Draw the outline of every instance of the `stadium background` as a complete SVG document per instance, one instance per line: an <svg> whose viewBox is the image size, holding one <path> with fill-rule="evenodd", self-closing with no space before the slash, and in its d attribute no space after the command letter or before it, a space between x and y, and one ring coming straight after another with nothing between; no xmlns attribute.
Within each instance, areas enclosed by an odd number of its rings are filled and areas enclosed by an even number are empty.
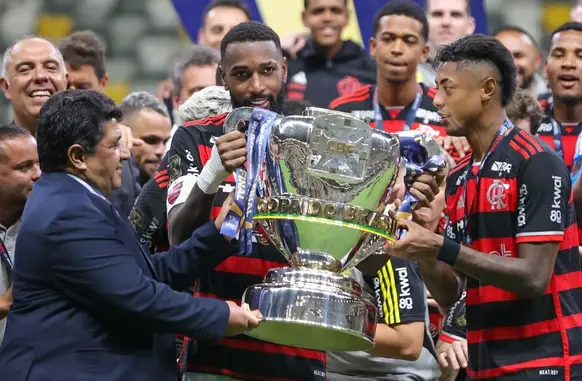
<svg viewBox="0 0 582 381"><path fill-rule="evenodd" d="M201 21L201 14L209 0L0 0L0 48L2 52L13 40L28 34L35 34L46 38L56 43L62 38L75 30L92 29L105 40L107 47L107 69L111 79L105 92L118 102L130 91L143 90L155 93L160 81L167 77L173 61L196 37ZM531 32L543 48L547 45L547 33L558 25L568 20L570 8L576 1L544 0L471 0L473 16L477 19L477 31L484 33L491 31L504 24L516 24ZM260 20L271 26L281 35L291 31L303 30L300 13L303 8L303 0L246 0L256 20ZM387 0L348 0L352 11L350 23L343 37L367 46L371 32L373 15ZM2 94L0 98L0 122L10 121L12 117L7 103ZM415 0L423 5L426 0Z"/></svg>

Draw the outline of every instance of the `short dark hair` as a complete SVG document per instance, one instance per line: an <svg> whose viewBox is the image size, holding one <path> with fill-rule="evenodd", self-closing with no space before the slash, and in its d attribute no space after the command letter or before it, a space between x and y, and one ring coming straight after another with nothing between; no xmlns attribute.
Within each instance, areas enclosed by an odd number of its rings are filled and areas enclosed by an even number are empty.
<svg viewBox="0 0 582 381"><path fill-rule="evenodd" d="M278 50L281 51L281 45L279 37L273 29L266 25L259 22L250 21L241 23L232 28L224 37L221 42L220 53L224 60L225 52L229 44L233 43L248 42L271 41L275 44Z"/></svg>
<svg viewBox="0 0 582 381"><path fill-rule="evenodd" d="M471 14L471 0L465 0L466 6L466 12L469 17ZM426 0L425 4L427 12L428 11L430 10L430 0Z"/></svg>
<svg viewBox="0 0 582 381"><path fill-rule="evenodd" d="M243 1L239 0L213 0L205 7L203 12L202 19L202 24L204 25L207 16L209 12L215 8L222 7L230 8L234 8L238 9L244 13L249 21L253 19L249 8Z"/></svg>
<svg viewBox="0 0 582 381"><path fill-rule="evenodd" d="M554 35L555 35L562 32L571 30L575 31L582 32L582 23L578 22L571 21L565 23L561 25L553 31L550 37L550 41L553 39Z"/></svg>
<svg viewBox="0 0 582 381"><path fill-rule="evenodd" d="M425 12L419 4L408 0L395 0L388 3L379 10L376 14L373 21L373 34L376 35L380 27L380 22L383 17L393 15L402 15L419 21L422 25L422 36L425 41L428 41L429 26Z"/></svg>
<svg viewBox="0 0 582 381"><path fill-rule="evenodd" d="M65 62L70 65L73 69L77 70L84 65L88 65L94 68L97 78L101 80L106 75L105 60L106 48L104 43L93 31L87 30L76 32L64 38L59 45L59 49Z"/></svg>
<svg viewBox="0 0 582 381"><path fill-rule="evenodd" d="M500 41L493 37L482 34L474 34L457 40L450 44L443 47L439 52L434 62L435 68L447 62L477 64L485 63L494 67L500 76L501 96L501 103L503 107L511 102L516 86L516 68L511 53Z"/></svg>
<svg viewBox="0 0 582 381"><path fill-rule="evenodd" d="M493 34L492 32L492 36L496 37L499 34L503 32L516 32L524 35L528 37L532 42L535 47L538 48L538 46L537 42L533 36L529 32L522 28L516 25L505 25L497 29Z"/></svg>
<svg viewBox="0 0 582 381"><path fill-rule="evenodd" d="M309 5L309 0L304 0L304 9L307 9ZM347 8L348 5L348 0L344 0L344 3Z"/></svg>
<svg viewBox="0 0 582 381"><path fill-rule="evenodd" d="M0 143L5 141L14 139L22 137L29 137L33 135L26 129L17 125L13 124L9 124L0 126ZM0 145L0 157L4 154Z"/></svg>
<svg viewBox="0 0 582 381"><path fill-rule="evenodd" d="M184 72L191 66L208 66L220 63L220 58L217 51L211 48L199 45L193 45L186 54L175 62L172 71L171 76L173 91L174 95L179 95L183 85Z"/></svg>
<svg viewBox="0 0 582 381"><path fill-rule="evenodd" d="M507 105L506 110L508 118L515 124L518 120L526 119L530 119L531 133L535 134L544 117L544 113L538 101L525 90L520 88L517 88L511 102Z"/></svg>
<svg viewBox="0 0 582 381"><path fill-rule="evenodd" d="M37 139L40 167L43 172L63 172L68 165L67 149L74 144L80 144L86 152L90 154L96 152L97 146L104 136L103 124L114 119L120 121L123 117L122 112L115 105L114 101L105 95L93 90L67 90L55 94L49 98L41 108L37 125Z"/></svg>

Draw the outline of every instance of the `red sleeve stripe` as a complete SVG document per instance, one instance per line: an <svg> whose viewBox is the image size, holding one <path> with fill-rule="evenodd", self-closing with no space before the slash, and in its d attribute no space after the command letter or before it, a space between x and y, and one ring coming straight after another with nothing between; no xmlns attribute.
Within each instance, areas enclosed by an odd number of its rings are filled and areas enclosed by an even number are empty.
<svg viewBox="0 0 582 381"><path fill-rule="evenodd" d="M332 101L329 106L330 109L334 109L344 104L354 102L362 101L367 99L370 97L370 93L371 85L368 85L361 88L355 92L351 94L339 97Z"/></svg>
<svg viewBox="0 0 582 381"><path fill-rule="evenodd" d="M537 151L537 152L541 152L544 150L536 139L525 131L523 130L519 130L519 136L532 145Z"/></svg>
<svg viewBox="0 0 582 381"><path fill-rule="evenodd" d="M533 145L532 145L524 139L519 135L515 135L515 141L521 146L527 150L530 155L533 155L538 152Z"/></svg>
<svg viewBox="0 0 582 381"><path fill-rule="evenodd" d="M469 331L467 339L469 344L475 344L485 342L504 340L516 340L523 339L560 331L562 325L567 329L574 328L582 326L582 314L574 314L576 315L564 316L561 320L555 319L517 326L501 327Z"/></svg>
<svg viewBox="0 0 582 381"><path fill-rule="evenodd" d="M448 176L452 175L453 174L466 167L472 157L472 155L467 155L458 162L453 169L449 172Z"/></svg>
<svg viewBox="0 0 582 381"><path fill-rule="evenodd" d="M530 155L528 151L527 151L516 143L515 141L510 141L509 145L510 145L511 149L512 147L516 152L520 153L525 160L529 159Z"/></svg>
<svg viewBox="0 0 582 381"><path fill-rule="evenodd" d="M221 125L224 121L228 113L224 113L222 114L221 114L209 117L199 120L195 120L184 122L182 126L185 127L197 126L210 125Z"/></svg>
<svg viewBox="0 0 582 381"><path fill-rule="evenodd" d="M463 340L465 339L448 333L443 330L440 335L438 339L448 343L454 343L454 342Z"/></svg>

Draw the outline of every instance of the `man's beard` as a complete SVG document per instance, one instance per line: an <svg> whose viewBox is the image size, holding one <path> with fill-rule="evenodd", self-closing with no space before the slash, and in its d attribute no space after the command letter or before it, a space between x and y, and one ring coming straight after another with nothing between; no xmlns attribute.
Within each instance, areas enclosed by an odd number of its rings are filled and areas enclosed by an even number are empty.
<svg viewBox="0 0 582 381"><path fill-rule="evenodd" d="M529 89L535 78L535 73L527 77L524 75L523 75L522 70L518 70L520 71L519 75L520 73L523 77L523 81L520 87L525 90Z"/></svg>
<svg viewBox="0 0 582 381"><path fill-rule="evenodd" d="M284 91L280 91L278 95L274 98L272 95L266 96L269 103L269 110L279 114L282 114L284 103ZM235 99L234 95L229 88L229 91L233 108L234 109L241 107L254 107L250 102L251 99L245 100L241 102Z"/></svg>

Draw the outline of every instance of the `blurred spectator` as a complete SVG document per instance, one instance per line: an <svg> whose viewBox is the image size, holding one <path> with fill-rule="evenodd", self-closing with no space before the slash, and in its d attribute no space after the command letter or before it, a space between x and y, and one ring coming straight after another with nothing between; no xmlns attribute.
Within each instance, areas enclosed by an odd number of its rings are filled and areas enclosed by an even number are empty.
<svg viewBox="0 0 582 381"><path fill-rule="evenodd" d="M76 89L90 89L102 92L108 83L109 79L105 66L105 44L97 36L93 31L88 30L84 31L78 31L63 39L59 45L59 49L64 58L69 76L68 81L68 87Z"/></svg>
<svg viewBox="0 0 582 381"><path fill-rule="evenodd" d="M536 134L538 128L544 116L543 111L536 99L523 89L517 88L511 102L506 108L507 115L508 117L514 125L532 134Z"/></svg>
<svg viewBox="0 0 582 381"><path fill-rule="evenodd" d="M509 25L499 29L493 34L512 54L517 70L517 86L528 91L532 95L537 97L548 92L548 88L543 78L537 72L541 66L543 57L533 36L525 30L517 26Z"/></svg>
<svg viewBox="0 0 582 381"><path fill-rule="evenodd" d="M579 53L582 48L582 23L569 22L558 27L552 34L550 41L550 49L546 63L545 71L551 91L551 97L541 96L540 104L545 114L537 133L565 162L569 169L571 169L578 136L582 131L582 58Z"/></svg>
<svg viewBox="0 0 582 381"><path fill-rule="evenodd" d="M143 143L132 148L132 160L135 160L140 171L140 185L144 185L158 169L165 150L165 145L170 137L171 127L171 121L167 110L164 104L159 101L155 96L146 92L133 92L126 96L121 102L119 107L123 113L124 117L124 123L132 129L132 134L134 138L142 140Z"/></svg>
<svg viewBox="0 0 582 381"><path fill-rule="evenodd" d="M204 11L202 19L202 26L198 34L198 44L220 50L220 44L226 33L239 23L253 20L248 6L243 1L237 0L212 0Z"/></svg>
<svg viewBox="0 0 582 381"><path fill-rule="evenodd" d="M361 46L352 41L345 41L341 39L342 32L348 24L349 12L346 0L304 0L305 8L302 14L303 23L311 32L311 37L303 48L297 52L295 59L289 59L288 68L287 98L293 100L306 100L317 107L327 107L332 100L338 97L352 93L366 84L375 83L375 65Z"/></svg>
<svg viewBox="0 0 582 381"><path fill-rule="evenodd" d="M208 86L216 85L216 80L219 61L219 54L216 50L200 45L194 45L187 53L175 62L171 72L172 90L172 111L174 109L172 135L181 124L181 121L177 112L179 107L196 92ZM166 146L166 151L170 148L171 140Z"/></svg>
<svg viewBox="0 0 582 381"><path fill-rule="evenodd" d="M14 117L14 123L29 130L33 136L36 135L36 123L41 108L48 98L56 92L64 90L67 85L67 74L62 55L54 45L45 39L34 37L25 37L10 45L4 52L0 82L5 96L11 103Z"/></svg>
<svg viewBox="0 0 582 381"><path fill-rule="evenodd" d="M428 24L424 10L416 3L406 0L396 0L390 2L375 15L373 25L374 36L370 42L371 53L377 60L377 86L368 85L350 95L337 98L328 107L337 111L348 112L361 119L374 121L372 125L391 133L414 129L427 125L439 132L442 137L447 135L433 102L435 91L417 82L416 75L418 65L426 60L429 50L426 41L428 34Z"/></svg>
<svg viewBox="0 0 582 381"><path fill-rule="evenodd" d="M13 125L0 126L0 344L3 338L6 322L5 318L12 303L12 269L15 258L15 245L20 225L20 219L26 202L34 184L40 175L36 141L29 131L21 127Z"/></svg>
<svg viewBox="0 0 582 381"><path fill-rule="evenodd" d="M64 38L59 47L64 58L66 67L72 71L69 75L68 86L75 89L90 89L103 92L108 80L105 62L105 54L106 50L105 43L91 31L81 31ZM109 198L123 217L128 217L140 189L139 178L139 170L135 160L123 160L122 165L122 186L114 190ZM134 139L130 127L120 124L120 129L122 133L122 145L120 149L129 151L122 155L128 157L135 143L136 147L144 143L140 140Z"/></svg>
<svg viewBox="0 0 582 381"><path fill-rule="evenodd" d="M430 54L426 63L421 64L419 68L420 76L420 82L424 83L429 86L435 86L435 72L432 66L432 61L442 46L450 44L460 38L474 33L475 27L475 21L471 14L471 7L470 0L426 0L426 10L429 27Z"/></svg>

